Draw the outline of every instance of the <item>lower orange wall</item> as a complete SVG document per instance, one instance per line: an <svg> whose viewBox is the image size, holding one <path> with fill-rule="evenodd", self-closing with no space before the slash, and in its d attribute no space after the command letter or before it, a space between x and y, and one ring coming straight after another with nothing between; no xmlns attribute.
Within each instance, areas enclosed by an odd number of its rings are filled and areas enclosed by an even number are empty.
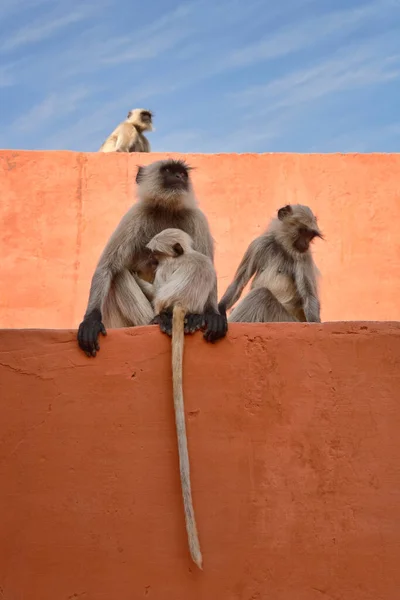
<svg viewBox="0 0 400 600"><path fill-rule="evenodd" d="M322 600L396 600L400 587L400 323L337 323L321 325L285 324L233 325L225 341L208 346L200 334L186 340L184 383L194 499L204 559L204 572L197 571L188 556L180 492L170 377L170 342L154 327L110 331L96 359L88 359L77 347L74 331L0 331L0 598L7 600L137 600Z"/></svg>
<svg viewBox="0 0 400 600"><path fill-rule="evenodd" d="M326 242L317 241L314 246L316 259L322 273L322 320L400 320L400 196L399 189L400 155L321 155L265 154L261 155L185 155L186 160L194 166L193 179L200 205L208 216L216 243L216 263L219 279L219 295L223 294L249 242L264 229L278 208L287 203L308 203L316 212L326 237ZM167 156L156 154L141 155L59 152L0 151L0 218L2 233L0 237L0 327L70 328L79 326L86 306L91 276L104 245L122 216L135 200L135 176L137 166Z"/></svg>

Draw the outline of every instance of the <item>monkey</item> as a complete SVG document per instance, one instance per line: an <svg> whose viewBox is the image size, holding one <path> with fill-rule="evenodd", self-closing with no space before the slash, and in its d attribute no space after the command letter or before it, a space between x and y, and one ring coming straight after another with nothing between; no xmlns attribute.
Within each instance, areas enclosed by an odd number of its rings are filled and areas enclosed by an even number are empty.
<svg viewBox="0 0 400 600"><path fill-rule="evenodd" d="M137 272L133 272L132 274L136 282L150 303L151 302L152 302L154 298L154 284L149 282L147 279L142 279ZM157 264L157 262L154 263ZM146 277L146 275L143 276ZM153 278L154 280L154 275ZM154 270L155 271L155 267ZM155 272L154 273L155 276Z"/></svg>
<svg viewBox="0 0 400 600"><path fill-rule="evenodd" d="M209 257L214 265L214 243L207 218L198 206L190 176L191 167L181 160L163 159L138 168L136 177L138 200L123 217L104 248L92 278L86 311L77 333L78 344L87 355L95 357L100 348L98 338L100 334L106 335L106 328L113 328L149 325L155 315L151 304L134 277L133 272L142 279L151 282L154 278L154 263L147 245L154 235L169 227L181 229L190 235L193 240L193 249ZM228 327L227 318L218 312L217 285L216 283L206 302L202 319L188 314L185 331L204 329L204 340L212 343L226 336Z"/></svg>
<svg viewBox="0 0 400 600"><path fill-rule="evenodd" d="M173 393L180 468L180 474L187 534L191 557L197 566L202 570L202 557L193 507L190 478L190 469L185 422L184 403L182 384L182 371L184 344L184 320L186 315L197 315L201 321L207 301L217 283L217 277L212 260L208 257L193 249L193 239L181 229L167 228L154 236L147 245L158 263L153 284L144 283L144 287L149 295L153 294L153 303L156 316L154 321L164 325L164 331L172 336L172 371Z"/></svg>
<svg viewBox="0 0 400 600"><path fill-rule="evenodd" d="M277 211L277 216L273 219L265 232L250 243L236 271L233 282L228 287L219 304L219 310L222 315L238 300L245 286L254 274L250 291L229 315L228 322L320 322L320 303L317 282L319 274L310 250L310 244L316 237L324 239L314 214L308 206L298 204L284 206Z"/></svg>
<svg viewBox="0 0 400 600"><path fill-rule="evenodd" d="M153 122L153 113L146 109L134 109L129 111L126 120L120 123L109 136L99 149L99 152L143 152L143 153L151 151L149 142L143 134L144 131L154 131Z"/></svg>

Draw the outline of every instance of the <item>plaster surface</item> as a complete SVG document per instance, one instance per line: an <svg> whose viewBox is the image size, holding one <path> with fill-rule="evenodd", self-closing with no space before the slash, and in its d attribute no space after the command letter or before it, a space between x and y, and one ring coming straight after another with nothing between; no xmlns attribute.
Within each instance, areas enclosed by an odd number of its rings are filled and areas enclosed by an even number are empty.
<svg viewBox="0 0 400 600"><path fill-rule="evenodd" d="M317 214L326 238L325 242L317 240L313 247L321 275L322 320L400 320L400 237L398 231L400 216L400 154L340 155L306 155L290 154L198 155L183 156L194 168L193 179L200 206L207 214L216 243L216 261L220 298L229 284L248 243L263 231L278 208L288 203L307 203ZM85 311L92 274L106 242L123 215L136 199L135 177L137 166L168 156L179 157L183 155L78 153L63 151L45 152L2 150L0 154L0 181L1 187L0 220L2 227L0 242L0 327L71 328L78 326Z"/></svg>
<svg viewBox="0 0 400 600"><path fill-rule="evenodd" d="M90 360L76 346L76 331L0 330L0 600L137 600L397 600L400 587L400 323L359 323L231 325L227 338L214 346L206 343L200 334L185 339L184 385L194 501L204 561L204 572L197 571L188 554L180 490L170 376L170 342L155 326L109 331L96 358Z"/></svg>

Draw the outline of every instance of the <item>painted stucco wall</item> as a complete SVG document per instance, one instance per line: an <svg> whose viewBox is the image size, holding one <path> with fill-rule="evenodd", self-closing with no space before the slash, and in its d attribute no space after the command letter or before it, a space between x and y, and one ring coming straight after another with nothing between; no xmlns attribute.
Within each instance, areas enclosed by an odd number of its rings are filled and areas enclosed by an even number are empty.
<svg viewBox="0 0 400 600"><path fill-rule="evenodd" d="M288 324L232 325L225 341L209 346L199 334L185 340L184 385L194 501L204 561L204 572L198 571L188 555L180 490L170 378L170 342L155 326L112 331L101 342L101 352L92 360L77 349L74 331L0 331L0 598L6 600L270 600L398 600L400 585L400 323L333 323L321 325Z"/></svg>
<svg viewBox="0 0 400 600"><path fill-rule="evenodd" d="M321 271L322 320L400 320L400 234L400 155L321 155L265 154L261 155L185 155L186 159L195 167L193 178L200 205L207 215L216 241L216 259L220 296L224 292L248 243L262 231L280 206L297 202L309 204L317 214L326 238L325 242L317 241L314 246L316 259ZM0 213L1 230L0 243L0 327L70 328L78 325L85 309L91 276L104 245L122 216L135 200L135 166L160 158L159 154L137 155L92 153L9 151L0 151L0 180L1 190Z"/></svg>

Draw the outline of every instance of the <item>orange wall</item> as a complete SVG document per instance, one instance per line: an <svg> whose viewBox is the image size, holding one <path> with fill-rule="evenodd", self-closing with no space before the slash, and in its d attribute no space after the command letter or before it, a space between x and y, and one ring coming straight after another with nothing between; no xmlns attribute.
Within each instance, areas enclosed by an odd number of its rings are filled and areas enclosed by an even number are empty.
<svg viewBox="0 0 400 600"><path fill-rule="evenodd" d="M399 189L400 155L319 155L267 154L262 155L190 155L185 157L196 167L193 176L200 205L208 215L216 242L216 262L219 278L219 294L223 293L248 243L264 229L277 208L286 203L307 203L316 211L327 242L315 242L315 255L322 274L322 316L324 320L400 320L400 194ZM1 187L0 218L3 231L0 242L0 327L75 327L80 323L86 305L91 276L104 245L123 214L134 201L136 164L146 163L166 155L140 155L60 152L0 151L0 179Z"/></svg>
<svg viewBox="0 0 400 600"><path fill-rule="evenodd" d="M97 359L88 359L77 347L74 331L0 331L0 598L7 600L134 600L144 598L155 600L397 600L400 587L400 323L337 323L321 325L285 324L233 325L225 341L208 346L200 334L186 340L184 383L194 500L204 560L204 572L195 569L188 556L180 491L170 376L170 341L155 327L114 330L104 339Z"/></svg>

